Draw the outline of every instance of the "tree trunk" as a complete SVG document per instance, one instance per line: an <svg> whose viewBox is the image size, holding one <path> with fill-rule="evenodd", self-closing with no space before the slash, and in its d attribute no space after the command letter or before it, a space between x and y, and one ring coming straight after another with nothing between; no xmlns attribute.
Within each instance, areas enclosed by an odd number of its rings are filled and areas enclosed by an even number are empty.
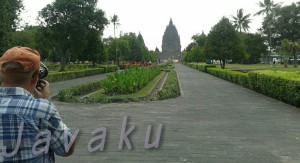
<svg viewBox="0 0 300 163"><path fill-rule="evenodd" d="M222 69L225 69L225 59L221 59L223 60L220 60L220 64Z"/></svg>
<svg viewBox="0 0 300 163"><path fill-rule="evenodd" d="M297 60L296 47L294 45L293 49L294 61L294 68L297 68L298 60Z"/></svg>
<svg viewBox="0 0 300 163"><path fill-rule="evenodd" d="M60 71L65 71L66 63L66 57L63 55L61 55L60 65L61 67L59 71L62 72Z"/></svg>
<svg viewBox="0 0 300 163"><path fill-rule="evenodd" d="M60 63L61 67L59 71L62 72L60 71L65 71L65 68L67 64L67 58L68 54L67 56L67 50L64 50L62 54L60 59Z"/></svg>
<svg viewBox="0 0 300 163"><path fill-rule="evenodd" d="M288 67L288 63L287 59L284 59L284 67L287 68Z"/></svg>

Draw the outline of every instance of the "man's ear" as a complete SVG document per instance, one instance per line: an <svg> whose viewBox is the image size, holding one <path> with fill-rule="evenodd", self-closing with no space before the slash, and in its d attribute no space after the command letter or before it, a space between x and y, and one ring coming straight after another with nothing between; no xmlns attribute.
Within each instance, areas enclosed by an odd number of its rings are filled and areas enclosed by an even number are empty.
<svg viewBox="0 0 300 163"><path fill-rule="evenodd" d="M38 70L34 72L31 79L31 84L36 85L38 81L39 74L39 70Z"/></svg>

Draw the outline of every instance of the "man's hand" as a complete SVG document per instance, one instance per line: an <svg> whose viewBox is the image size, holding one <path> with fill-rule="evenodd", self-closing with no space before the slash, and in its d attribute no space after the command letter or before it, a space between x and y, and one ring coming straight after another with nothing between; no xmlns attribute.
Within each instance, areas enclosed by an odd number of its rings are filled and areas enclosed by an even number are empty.
<svg viewBox="0 0 300 163"><path fill-rule="evenodd" d="M40 80L42 88L41 91L38 91L36 88L34 91L34 97L39 98L48 99L50 96L49 87L49 83L45 80L40 79L42 80Z"/></svg>

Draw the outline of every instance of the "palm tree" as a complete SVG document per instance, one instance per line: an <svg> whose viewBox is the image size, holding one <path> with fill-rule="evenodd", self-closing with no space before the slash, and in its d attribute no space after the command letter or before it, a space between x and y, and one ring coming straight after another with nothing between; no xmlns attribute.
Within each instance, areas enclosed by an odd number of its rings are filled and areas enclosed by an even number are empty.
<svg viewBox="0 0 300 163"><path fill-rule="evenodd" d="M237 13L236 17L234 16L232 16L235 29L236 28L241 34L242 30L245 31L243 32L249 31L249 24L251 21L250 17L251 15L252 14L248 14L244 16L243 9L239 9L238 11L237 9Z"/></svg>
<svg viewBox="0 0 300 163"><path fill-rule="evenodd" d="M254 15L262 15L266 14L265 21L267 21L267 26L269 34L269 48L271 54L271 52L272 40L270 39L272 39L271 24L273 20L274 14L274 9L280 7L281 5L281 3L274 3L274 1L272 0L264 0L264 2L259 2L259 7L263 8Z"/></svg>
<svg viewBox="0 0 300 163"><path fill-rule="evenodd" d="M110 17L110 22L113 23L114 27L114 38L116 38L115 32L116 28L120 25L119 21L118 16L114 14L113 17Z"/></svg>

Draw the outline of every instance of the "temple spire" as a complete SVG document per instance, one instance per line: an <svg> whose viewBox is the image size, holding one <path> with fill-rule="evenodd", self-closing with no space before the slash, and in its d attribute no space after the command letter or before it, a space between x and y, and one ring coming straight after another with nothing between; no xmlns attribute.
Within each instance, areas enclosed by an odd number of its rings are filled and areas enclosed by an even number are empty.
<svg viewBox="0 0 300 163"><path fill-rule="evenodd" d="M181 56L181 48L180 37L176 28L173 22L172 18L170 18L169 25L167 26L163 36L162 45L162 54L160 58L160 59L165 60L178 60Z"/></svg>

